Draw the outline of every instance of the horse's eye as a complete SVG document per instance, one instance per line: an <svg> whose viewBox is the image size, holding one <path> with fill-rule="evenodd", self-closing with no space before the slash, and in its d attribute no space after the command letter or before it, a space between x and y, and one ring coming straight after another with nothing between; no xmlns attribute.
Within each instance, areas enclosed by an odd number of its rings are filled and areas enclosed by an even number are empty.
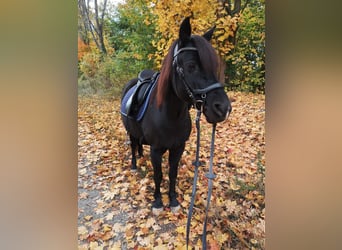
<svg viewBox="0 0 342 250"><path fill-rule="evenodd" d="M187 72L189 73L193 73L196 69L196 64L194 63L190 63L186 65Z"/></svg>

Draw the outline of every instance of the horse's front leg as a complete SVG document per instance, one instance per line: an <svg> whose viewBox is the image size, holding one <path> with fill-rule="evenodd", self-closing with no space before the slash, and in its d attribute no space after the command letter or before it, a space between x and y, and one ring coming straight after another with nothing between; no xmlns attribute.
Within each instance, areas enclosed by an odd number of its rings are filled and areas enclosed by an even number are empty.
<svg viewBox="0 0 342 250"><path fill-rule="evenodd" d="M161 170L162 155L165 153L166 149L154 148L152 145L150 150L151 154L151 159L153 167L154 173L154 180L155 186L154 199L155 199L152 205L153 210L163 208L162 198L160 190L160 187L162 179L162 168Z"/></svg>
<svg viewBox="0 0 342 250"><path fill-rule="evenodd" d="M169 191L170 206L172 211L175 212L180 208L179 203L177 199L177 195L176 190L175 191L177 177L178 169L179 162L183 152L184 151L185 143L184 143L179 146L171 149L169 151L169 163L170 167L169 174L169 178L170 182Z"/></svg>

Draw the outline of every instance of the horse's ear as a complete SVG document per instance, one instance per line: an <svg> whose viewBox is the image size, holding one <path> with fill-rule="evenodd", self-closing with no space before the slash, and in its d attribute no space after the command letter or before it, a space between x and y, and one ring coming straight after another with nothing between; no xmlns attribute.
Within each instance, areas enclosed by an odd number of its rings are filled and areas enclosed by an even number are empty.
<svg viewBox="0 0 342 250"><path fill-rule="evenodd" d="M185 43L190 40L191 36L191 30L190 17L186 17L182 22L180 27L179 34L179 38L182 43Z"/></svg>
<svg viewBox="0 0 342 250"><path fill-rule="evenodd" d="M214 27L213 27L204 34L203 37L208 41L210 41L212 37L214 31L216 27L215 25Z"/></svg>

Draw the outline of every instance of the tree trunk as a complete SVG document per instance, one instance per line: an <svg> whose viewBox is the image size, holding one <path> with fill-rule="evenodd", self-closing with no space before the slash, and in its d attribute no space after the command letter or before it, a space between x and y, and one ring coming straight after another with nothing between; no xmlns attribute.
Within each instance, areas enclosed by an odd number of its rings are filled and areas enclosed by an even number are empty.
<svg viewBox="0 0 342 250"><path fill-rule="evenodd" d="M219 57L219 68L218 77L219 82L225 85L225 77L226 63L224 59L221 58L223 57Z"/></svg>
<svg viewBox="0 0 342 250"><path fill-rule="evenodd" d="M104 41L103 29L104 19L105 14L107 5L107 0L104 0L103 5L102 12L101 9L99 13L99 7L97 1L97 0L94 1L94 12L93 14L90 5L90 0L78 0L78 6L80 14L82 17L83 25L85 34L81 34L83 35L83 39L86 40L85 37L87 38L88 33L90 33L97 47L104 55L108 53L107 52ZM89 45L89 40L87 40L87 41ZM94 21L91 20L93 19Z"/></svg>
<svg viewBox="0 0 342 250"><path fill-rule="evenodd" d="M99 8L97 2L97 0L94 1L95 7L95 20L97 28L96 27L96 32L98 36L99 41L99 48L103 54L107 54L107 51L105 47L103 33L103 26L105 9L106 9L107 0L104 0L104 3L101 17L99 17L99 11L98 13Z"/></svg>

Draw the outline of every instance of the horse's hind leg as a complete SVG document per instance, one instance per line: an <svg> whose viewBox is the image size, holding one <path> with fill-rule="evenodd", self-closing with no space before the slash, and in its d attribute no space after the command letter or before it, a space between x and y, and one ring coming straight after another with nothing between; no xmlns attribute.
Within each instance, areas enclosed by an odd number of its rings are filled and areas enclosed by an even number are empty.
<svg viewBox="0 0 342 250"><path fill-rule="evenodd" d="M137 169L136 162L136 149L138 145L139 147L139 141L135 138L130 135L131 147L132 158L131 163L132 164L131 167L132 170L136 170Z"/></svg>
<svg viewBox="0 0 342 250"><path fill-rule="evenodd" d="M179 146L171 149L169 151L169 163L170 167L169 174L169 178L170 182L169 191L170 206L172 211L175 212L180 208L179 203L177 199L177 195L176 190L175 191L177 177L178 169L179 162L183 152L184 151L185 143L184 143Z"/></svg>

